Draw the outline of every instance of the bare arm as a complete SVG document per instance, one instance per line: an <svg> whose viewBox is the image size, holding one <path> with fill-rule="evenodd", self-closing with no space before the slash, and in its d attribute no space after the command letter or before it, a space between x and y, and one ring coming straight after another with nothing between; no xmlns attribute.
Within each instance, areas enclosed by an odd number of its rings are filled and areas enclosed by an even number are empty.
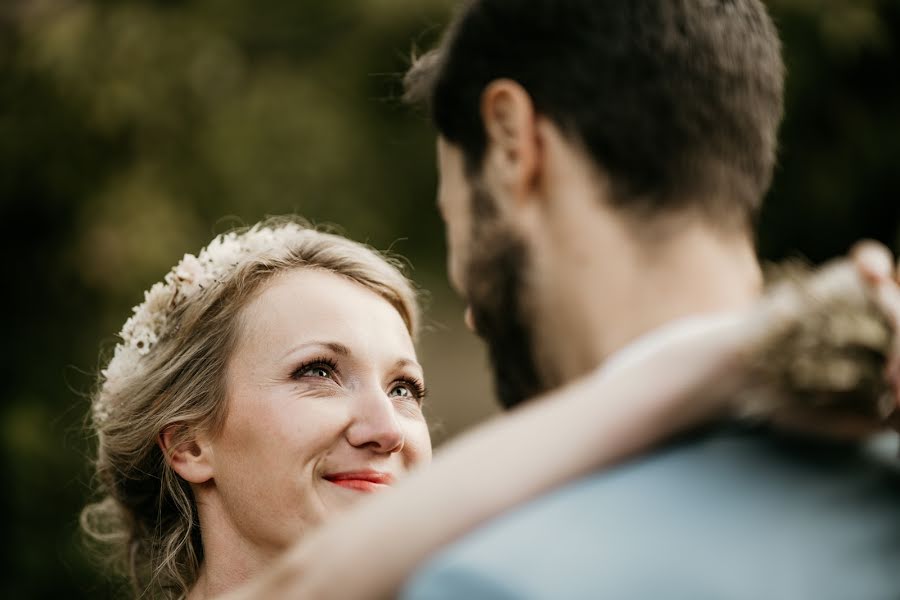
<svg viewBox="0 0 900 600"><path fill-rule="evenodd" d="M396 489L373 499L328 524L295 546L274 569L227 598L379 598L393 595L411 571L433 552L488 519L551 488L635 454L675 433L730 409L724 399L740 382L746 351L755 345L771 314L773 303L764 303L752 311L674 325L635 346L620 361L585 378L471 430L445 446L429 468L417 472ZM895 285L886 283L879 266L869 284L893 302L899 296ZM777 304L777 310L784 312L784 303Z"/></svg>
<svg viewBox="0 0 900 600"><path fill-rule="evenodd" d="M721 401L698 393L698 388L732 366L742 345L747 320L731 316L706 321L702 332L666 331L671 339L638 352L620 363L481 425L444 446L431 466L419 471L390 492L383 493L323 527L297 545L273 571L230 598L382 598L395 593L412 569L431 553L487 519L560 484L634 454L675 432L704 420L724 408Z"/></svg>

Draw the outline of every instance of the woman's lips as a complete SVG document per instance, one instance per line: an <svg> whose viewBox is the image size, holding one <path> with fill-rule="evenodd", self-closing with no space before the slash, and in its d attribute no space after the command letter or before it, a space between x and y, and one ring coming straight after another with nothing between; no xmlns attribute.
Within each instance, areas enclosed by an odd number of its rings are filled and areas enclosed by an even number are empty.
<svg viewBox="0 0 900 600"><path fill-rule="evenodd" d="M374 492L384 489L393 483L393 476L388 473L373 471L354 471L329 474L325 475L324 479L334 484L344 488L364 492Z"/></svg>

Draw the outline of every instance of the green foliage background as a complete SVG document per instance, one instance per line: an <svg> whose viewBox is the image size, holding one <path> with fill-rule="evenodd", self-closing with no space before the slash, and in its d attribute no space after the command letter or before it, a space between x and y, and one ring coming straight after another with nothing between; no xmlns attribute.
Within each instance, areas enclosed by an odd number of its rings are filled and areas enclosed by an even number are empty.
<svg viewBox="0 0 900 600"><path fill-rule="evenodd" d="M338 222L351 237L409 256L415 278L431 292L431 332L423 341L422 354L433 392L431 412L441 438L493 410L481 350L458 327L460 307L444 283L442 229L434 207L433 139L425 120L400 105L398 78L414 45L430 47L451 13L451 0L270 0L262 4L245 0L2 0L0 7L0 256L4 269L2 371L0 382L0 461L7 484L0 500L3 527L1 597L105 597L116 592L87 557L77 533L77 514L88 493L90 440L81 428L101 348L108 350L131 305L185 252L195 252L217 232L273 214L297 212L317 222ZM802 254L816 262L841 253L858 237L874 237L897 247L900 218L900 4L893 0L772 0L769 4L782 32L789 71L787 118L783 129L781 161L760 227L760 252L766 259Z"/></svg>

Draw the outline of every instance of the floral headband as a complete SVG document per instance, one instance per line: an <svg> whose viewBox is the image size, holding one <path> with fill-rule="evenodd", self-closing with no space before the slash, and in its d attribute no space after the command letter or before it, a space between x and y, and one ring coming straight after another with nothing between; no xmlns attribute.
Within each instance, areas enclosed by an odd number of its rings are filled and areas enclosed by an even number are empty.
<svg viewBox="0 0 900 600"><path fill-rule="evenodd" d="M142 357L148 354L164 332L170 318L177 308L199 292L221 282L225 276L247 258L284 245L306 229L302 226L291 222L275 226L256 226L244 232L231 232L219 235L195 256L188 254L161 280L144 293L144 301L132 309L133 314L125 323L119 335L121 340L115 348L113 356L105 369L101 370L102 390L94 402L93 415L96 423L101 424L110 417L109 398L127 377L135 372Z"/></svg>

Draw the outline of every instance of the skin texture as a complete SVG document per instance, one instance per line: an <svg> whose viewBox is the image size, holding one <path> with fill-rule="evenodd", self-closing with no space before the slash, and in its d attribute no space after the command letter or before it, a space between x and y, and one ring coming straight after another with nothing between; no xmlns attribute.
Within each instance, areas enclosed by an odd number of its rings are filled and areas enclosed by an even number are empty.
<svg viewBox="0 0 900 600"><path fill-rule="evenodd" d="M171 462L178 473L192 484L199 510L206 559L192 597L207 597L251 576L289 545L312 528L367 497L390 487L382 484L338 484L325 478L336 473L375 471L396 482L431 458L430 440L419 397L422 375L411 339L399 314L389 303L371 291L347 279L324 271L298 270L275 276L242 312L241 335L227 368L228 411L223 430L215 437L198 436L196 442L176 451Z"/></svg>

